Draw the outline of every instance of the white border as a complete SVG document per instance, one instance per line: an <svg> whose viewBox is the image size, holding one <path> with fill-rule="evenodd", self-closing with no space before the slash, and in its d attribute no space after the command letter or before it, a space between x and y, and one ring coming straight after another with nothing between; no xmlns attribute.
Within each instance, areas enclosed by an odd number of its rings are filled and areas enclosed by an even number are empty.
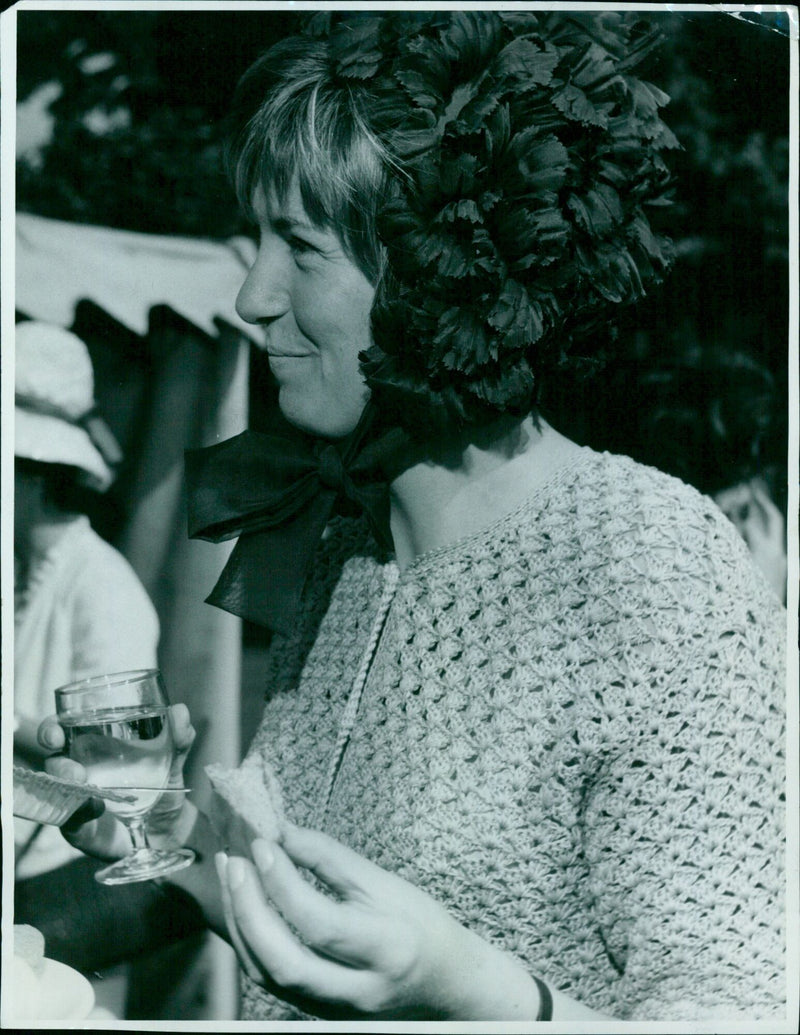
<svg viewBox="0 0 800 1035"><path fill-rule="evenodd" d="M514 0L438 0L419 0L415 3L404 0L182 0L69 0L19 0L14 8L18 11L39 10L90 11L110 9L123 12L158 10L169 11L201 11L224 10L229 12L262 10L267 11L342 10L362 11L367 10L419 9L440 10L509 10L514 8L536 10L643 10L666 11L672 13L710 11L733 14L744 13L768 14L785 12L791 15L795 6L782 4L676 3L622 2L618 3L557 0L553 2ZM793 38L797 40L797 20L793 20Z"/></svg>
<svg viewBox="0 0 800 1035"><path fill-rule="evenodd" d="M2 251L2 281L0 285L0 336L2 343L0 398L2 437L0 444L0 506L1 608L2 720L0 731L0 768L3 786L10 787L13 729L10 677L13 672L13 571L13 522L9 521L13 503L13 377L14 301L16 34L16 11L92 11L110 9L121 12L152 11L297 11L313 9L357 10L414 8L467 10L544 9L602 10L606 9L681 12L762 13L785 13L790 17L790 89L789 270L790 281L789 404L788 589L787 624L789 659L787 691L788 746L787 765L787 913L789 940L787 967L789 998L786 1027L779 1027L775 1022L732 1024L629 1023L618 1021L588 1024L551 1022L540 1029L549 1033L574 1032L709 1032L795 1032L800 1002L800 875L797 840L800 835L800 761L798 754L800 664L798 660L798 606L800 602L800 561L798 557L798 505L800 497L800 417L798 281L798 7L778 4L547 3L477 2L451 0L413 4L393 2L267 2L263 0L189 0L129 0L117 3L106 0L23 0L0 15L0 123L2 127L2 152L0 156L0 247ZM430 1024L359 1022L292 1023L292 1032L414 1031L461 1032L528 1032L540 1025L459 1023ZM253 1022L175 1022L115 1021L112 1029L134 1031L230 1031L286 1031L287 1023ZM13 910L13 866L3 868L2 903L2 931L11 926ZM3 857L13 859L13 829L10 795L2 795ZM29 1030L69 1029L108 1030L109 1021L83 1021L76 1025L27 1022ZM11 947L11 939L2 937L3 973Z"/></svg>
<svg viewBox="0 0 800 1035"><path fill-rule="evenodd" d="M13 10L0 14L0 129L2 136L0 151L0 337L0 669L2 675L2 692L0 696L0 783L5 790L12 785L13 733L14 725L12 700L14 631L13 554L14 382L15 266L15 120L16 98L16 21ZM0 813L2 828L2 928L5 933L13 914L13 880L14 838L11 796L3 792ZM2 975L8 973L12 947L11 940L4 935L0 940ZM0 1004L4 998L4 988L0 983Z"/></svg>
<svg viewBox="0 0 800 1035"><path fill-rule="evenodd" d="M788 1017L797 1019L800 1013L800 747L798 740L800 729L800 663L798 649L800 638L798 624L800 604L800 381L800 279L798 191L800 184L799 154L800 140L798 81L800 54L798 46L799 8L795 7L788 11L791 23L789 133L790 169L788 187L789 211L789 280L790 286L788 408L789 412L787 536L787 650L787 782L787 918L789 934L787 948L787 986L790 992Z"/></svg>

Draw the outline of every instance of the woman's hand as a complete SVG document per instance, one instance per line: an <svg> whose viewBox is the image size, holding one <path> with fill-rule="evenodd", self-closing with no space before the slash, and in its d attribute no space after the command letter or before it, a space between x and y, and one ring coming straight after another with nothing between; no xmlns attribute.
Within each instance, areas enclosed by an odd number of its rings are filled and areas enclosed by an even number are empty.
<svg viewBox="0 0 800 1035"><path fill-rule="evenodd" d="M231 940L248 975L277 996L295 1003L304 1011L328 1017L459 1019L536 1019L539 1006L538 989L519 961L493 947L457 923L438 902L414 886L379 867L324 834L287 824L281 843L253 842L254 865L244 858L217 855L223 904ZM317 890L300 874L298 867L311 871L335 897Z"/></svg>
<svg viewBox="0 0 800 1035"><path fill-rule="evenodd" d="M120 859L130 851L130 839L126 828L113 814L105 810L101 799L93 799L78 810L61 828L64 837L83 852L104 860ZM196 810L186 799L186 794L165 792L159 799L147 819L148 838L155 847L184 842L196 818ZM169 720L176 749L167 787L183 788L183 767L195 737L188 710L184 704L176 704L169 707ZM81 783L87 782L87 773L82 765L66 757L57 755L46 759L45 768L51 775ZM63 750L65 742L64 732L56 716L50 716L39 725L38 738L43 749L48 752Z"/></svg>
<svg viewBox="0 0 800 1035"><path fill-rule="evenodd" d="M38 733L39 725L38 721L15 713L14 720L14 757L35 770L41 770L50 752L43 747L38 740Z"/></svg>

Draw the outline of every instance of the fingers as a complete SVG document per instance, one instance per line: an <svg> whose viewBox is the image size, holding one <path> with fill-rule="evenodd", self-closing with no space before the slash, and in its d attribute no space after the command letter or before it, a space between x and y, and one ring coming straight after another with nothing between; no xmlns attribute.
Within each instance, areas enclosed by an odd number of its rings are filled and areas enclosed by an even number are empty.
<svg viewBox="0 0 800 1035"><path fill-rule="evenodd" d="M79 807L60 828L66 838L77 832L86 824L98 818L105 810L105 804L101 799L91 798Z"/></svg>
<svg viewBox="0 0 800 1035"><path fill-rule="evenodd" d="M192 725L189 711L186 705L181 703L170 706L169 717L173 739L177 752L187 754L195 739L196 731Z"/></svg>
<svg viewBox="0 0 800 1035"><path fill-rule="evenodd" d="M356 1004L367 1000L373 981L372 975L367 972L344 966L316 954L298 940L282 917L266 902L255 868L249 861L239 857L230 857L226 874L232 921L238 930L239 939L270 979L289 992L329 1002L347 1002Z"/></svg>
<svg viewBox="0 0 800 1035"><path fill-rule="evenodd" d="M173 738L177 753L185 756L193 744L196 734L191 722L189 711L185 704L180 703L169 707L169 719ZM37 731L37 739L42 748L48 751L62 751L65 745L65 738L64 731L58 720L57 716L53 715L43 720L40 724Z"/></svg>
<svg viewBox="0 0 800 1035"><path fill-rule="evenodd" d="M242 968L253 981L261 984L262 976L259 967L247 948L240 935L234 912L228 881L228 867L229 857L223 852L218 852L215 856L215 864L220 882L223 911L232 946L236 952Z"/></svg>
<svg viewBox="0 0 800 1035"><path fill-rule="evenodd" d="M278 845L260 839L253 842L252 851L262 886L268 898L307 944L333 958L350 963L364 963L364 953L359 949L363 941L353 928L354 920L342 903L332 899L315 888L303 877L285 851Z"/></svg>
<svg viewBox="0 0 800 1035"><path fill-rule="evenodd" d="M68 842L82 851L94 857L109 860L120 858L130 852L130 839L126 829L111 813L103 809L103 803L97 799L92 799L77 810L60 828L63 835Z"/></svg>
<svg viewBox="0 0 800 1035"><path fill-rule="evenodd" d="M63 756L56 756L47 759L45 762L45 769L48 774L63 779L82 784L87 782L87 774L85 768L79 763Z"/></svg>
<svg viewBox="0 0 800 1035"><path fill-rule="evenodd" d="M55 715L51 715L42 721L39 726L37 732L37 738L41 747L48 751L58 751L63 750L65 743L65 739L64 732Z"/></svg>
<svg viewBox="0 0 800 1035"><path fill-rule="evenodd" d="M170 706L168 714L173 741L176 749L169 774L168 787L184 787L183 770L186 759L195 739L196 732L191 723L189 711L185 704L180 703ZM162 810L172 806L177 810L182 802L173 799L162 803Z"/></svg>
<svg viewBox="0 0 800 1035"><path fill-rule="evenodd" d="M286 823L281 842L286 853L293 862L307 869L340 895L350 898L359 898L387 879L391 880L391 876L365 858L324 833Z"/></svg>

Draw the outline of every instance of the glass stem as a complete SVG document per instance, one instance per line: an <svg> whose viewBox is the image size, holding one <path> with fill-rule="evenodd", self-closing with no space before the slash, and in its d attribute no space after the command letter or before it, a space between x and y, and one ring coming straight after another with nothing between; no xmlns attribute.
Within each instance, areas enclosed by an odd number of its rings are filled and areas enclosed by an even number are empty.
<svg viewBox="0 0 800 1035"><path fill-rule="evenodd" d="M131 817L128 821L127 825L132 839L134 853L138 853L142 851L149 851L149 846L146 835L144 817Z"/></svg>

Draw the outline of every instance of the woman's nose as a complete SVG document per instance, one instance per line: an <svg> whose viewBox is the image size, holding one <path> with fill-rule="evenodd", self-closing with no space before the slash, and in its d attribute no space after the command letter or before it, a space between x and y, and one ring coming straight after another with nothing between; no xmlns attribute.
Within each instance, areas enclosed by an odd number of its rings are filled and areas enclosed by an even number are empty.
<svg viewBox="0 0 800 1035"><path fill-rule="evenodd" d="M290 307L289 295L280 268L279 257L274 250L261 246L256 259L239 291L236 301L236 311L242 319L251 324L270 322L285 313Z"/></svg>

